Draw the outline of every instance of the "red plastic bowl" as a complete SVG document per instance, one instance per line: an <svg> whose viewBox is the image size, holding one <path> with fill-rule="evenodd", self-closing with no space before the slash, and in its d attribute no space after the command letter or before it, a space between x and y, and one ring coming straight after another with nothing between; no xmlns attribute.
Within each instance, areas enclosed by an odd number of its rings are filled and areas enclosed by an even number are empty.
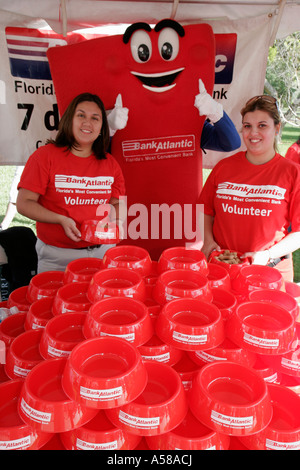
<svg viewBox="0 0 300 470"><path fill-rule="evenodd" d="M71 430L84 424L93 418L96 414L96 410L88 408L73 400L69 399L63 390L62 385L62 375L66 366L66 358L44 360L33 368L26 377L20 396L18 408L19 415L25 423L29 424L36 430L53 433L59 433Z"/></svg>
<svg viewBox="0 0 300 470"><path fill-rule="evenodd" d="M33 329L37 329L44 328L50 319L53 318L52 308L54 297L48 297L50 298L45 297L32 303L27 313L25 323L25 330Z"/></svg>
<svg viewBox="0 0 300 470"><path fill-rule="evenodd" d="M142 345L138 349L144 361L153 361L166 364L172 366L176 364L181 358L183 354L182 350L176 348L161 341L159 337L155 334L153 334L149 341Z"/></svg>
<svg viewBox="0 0 300 470"><path fill-rule="evenodd" d="M25 378L33 367L43 360L43 358L40 354L39 350L39 346L42 333L42 330L30 330L21 334L13 340L9 348L7 355L5 367L6 374L12 379L19 378L25 379Z"/></svg>
<svg viewBox="0 0 300 470"><path fill-rule="evenodd" d="M27 296L28 286L23 286L18 288L11 292L8 298L7 304L7 308L11 309L11 308L15 307L18 308L19 312L26 312L28 311L30 307L30 303L27 299Z"/></svg>
<svg viewBox="0 0 300 470"><path fill-rule="evenodd" d="M299 309L298 304L295 298L286 292L281 291L276 289L262 289L260 290L256 290L249 293L249 301L264 301L276 304L287 310L292 316L296 320L299 313Z"/></svg>
<svg viewBox="0 0 300 470"><path fill-rule="evenodd" d="M195 417L189 410L187 415L179 426L167 433L155 436L146 437L147 444L151 450L228 450L230 442L230 437L226 435L218 433L208 428L199 421Z"/></svg>
<svg viewBox="0 0 300 470"><path fill-rule="evenodd" d="M188 249L184 247L172 247L174 248L169 248L163 251L158 261L158 272L161 273L166 271L170 269L188 269L199 272L204 275L207 275L208 271L207 262L205 257L203 253L199 250L192 249Z"/></svg>
<svg viewBox="0 0 300 470"><path fill-rule="evenodd" d="M25 331L25 326L26 312L21 313L17 313L9 316L4 319L0 324L0 338L8 347L16 337Z"/></svg>
<svg viewBox="0 0 300 470"><path fill-rule="evenodd" d="M193 379L196 373L199 371L200 367L190 358L188 353L184 351L183 350L183 354L181 358L173 367L173 369L177 372L180 377L185 391L187 391L191 389Z"/></svg>
<svg viewBox="0 0 300 470"><path fill-rule="evenodd" d="M228 271L222 266L215 264L208 263L208 272L207 276L211 289L214 288L222 288L226 290L230 290L231 288L231 280Z"/></svg>
<svg viewBox="0 0 300 470"><path fill-rule="evenodd" d="M40 342L40 353L44 359L59 358L63 357L67 358L75 346L79 343L85 340L83 332L83 326L87 315L83 313L67 313L69 314L60 315L52 318L47 324L43 331Z"/></svg>
<svg viewBox="0 0 300 470"><path fill-rule="evenodd" d="M76 346L73 350L68 359L62 380L62 384L66 393L71 399L91 408L96 409L105 409L120 406L135 399L145 388L147 381L147 372L140 355L136 348L127 341L122 339L111 337L101 337L87 340Z"/></svg>
<svg viewBox="0 0 300 470"><path fill-rule="evenodd" d="M103 410L100 410L93 419L83 426L68 432L61 434L61 439L64 445L67 450L111 450L133 450L139 443L141 439L140 437L126 432L114 426L109 420Z"/></svg>
<svg viewBox="0 0 300 470"><path fill-rule="evenodd" d="M217 250L212 252L208 259L209 263L211 263L219 265L223 267L227 270L229 274L231 279L233 279L237 276L239 272L242 267L250 265L250 261L249 258L240 258L243 254L240 252L233 251L235 252L240 261L239 264L230 264L218 259L217 259L220 255L224 254L224 252L229 250Z"/></svg>
<svg viewBox="0 0 300 470"><path fill-rule="evenodd" d="M255 265L245 266L246 267L241 268L238 274L232 281L232 290L244 295L248 296L252 291L260 289L273 289L284 290L284 281L282 276L278 269L267 266Z"/></svg>
<svg viewBox="0 0 300 470"><path fill-rule="evenodd" d="M84 257L86 258L81 258L71 261L67 266L65 270L63 280L64 284L71 282L90 282L94 274L98 271L103 268L103 263L101 259L97 258L90 258Z"/></svg>
<svg viewBox="0 0 300 470"><path fill-rule="evenodd" d="M108 222L103 226L100 219L91 219L83 222L80 229L81 233L81 239L88 242L92 244L114 244L119 243L119 228L116 223Z"/></svg>
<svg viewBox="0 0 300 470"><path fill-rule="evenodd" d="M300 287L297 283L289 282L286 281L285 284L285 291L290 295L295 298L296 301L298 305L299 311L300 313ZM299 312L297 319L298 322L300 322L300 314Z"/></svg>
<svg viewBox="0 0 300 470"><path fill-rule="evenodd" d="M145 362L146 369L148 374L148 381L145 389L137 398L126 405L117 408L113 408L106 411L108 417L114 425L130 433L137 435L148 436L160 434L170 431L180 424L184 418L188 410L186 395L180 378L176 371L171 367L167 365L154 362Z"/></svg>
<svg viewBox="0 0 300 470"><path fill-rule="evenodd" d="M31 303L44 297L53 297L56 293L59 288L63 285L63 281L64 271L47 271L35 275L30 281L28 286L27 295L27 300Z"/></svg>
<svg viewBox="0 0 300 470"><path fill-rule="evenodd" d="M264 430L253 435L240 438L242 443L250 450L300 450L300 397L294 392L285 387L279 385L269 384L268 388L271 399L273 411L272 419L270 423Z"/></svg>
<svg viewBox="0 0 300 470"><path fill-rule="evenodd" d="M158 278L152 292L153 299L159 304L162 305L172 300L185 297L186 298L201 298L202 300L211 301L212 299L212 293L207 278L203 275L201 273L190 270L182 269L174 269L163 272Z"/></svg>
<svg viewBox="0 0 300 470"><path fill-rule="evenodd" d="M144 301L146 296L145 282L140 274L130 269L124 268L115 268L113 269L104 269L98 272L93 276L88 289L87 296L90 302L94 303L106 297L130 297L139 300Z"/></svg>
<svg viewBox="0 0 300 470"><path fill-rule="evenodd" d="M57 293L54 297L52 311L53 311L53 315L57 315L74 312L87 313L91 305L91 303L87 297L87 293L89 286L90 282L73 282L64 285L58 289Z"/></svg>
<svg viewBox="0 0 300 470"><path fill-rule="evenodd" d="M252 367L256 361L256 355L250 351L244 348L239 347L227 338L226 338L219 346L208 351L200 351L202 350L188 352L191 359L197 364L201 366L217 361L227 361L236 362L249 367Z"/></svg>
<svg viewBox="0 0 300 470"><path fill-rule="evenodd" d="M208 350L221 344L225 338L225 334L224 323L219 309L213 304L196 299L184 298L180 298L166 303L159 315L156 322L156 333L162 341L179 349L186 350Z"/></svg>
<svg viewBox="0 0 300 470"><path fill-rule="evenodd" d="M18 410L18 404L19 398L23 384L23 380L19 379L14 379L4 383L0 384L0 450L37 450L45 444L51 439L52 435L51 433L45 433L35 430L31 425L24 422L19 415Z"/></svg>
<svg viewBox="0 0 300 470"><path fill-rule="evenodd" d="M282 355L266 356L263 357L263 361L271 367L272 367L277 371L284 374L300 378L300 344L296 349L288 353Z"/></svg>
<svg viewBox="0 0 300 470"><path fill-rule="evenodd" d="M233 293L228 290L222 288L216 287L218 288L213 288L211 289L213 298L212 299L212 303L217 306L221 313L223 320L227 320L234 312L236 308L237 304L237 299Z"/></svg>
<svg viewBox="0 0 300 470"><path fill-rule="evenodd" d="M278 305L267 302L258 302L248 301L237 306L235 314L230 317L226 324L227 335L233 342L258 354L284 354L288 352L293 348L296 334L295 322L290 313Z"/></svg>
<svg viewBox="0 0 300 470"><path fill-rule="evenodd" d="M147 342L154 333L152 321L147 308L143 302L127 297L110 297L97 302L92 305L84 323L83 333L87 339L102 336L112 336L122 338L128 341L137 347Z"/></svg>
<svg viewBox="0 0 300 470"><path fill-rule="evenodd" d="M125 268L134 270L143 276L146 276L150 274L152 270L152 262L149 254L147 250L141 247L132 245L121 245L119 246L113 247L107 250L103 258L103 264L104 268Z"/></svg>
<svg viewBox="0 0 300 470"><path fill-rule="evenodd" d="M227 435L240 436L257 433L263 429L270 423L272 416L272 406L266 383L256 372L251 369L240 364L227 361L223 362L218 361L205 366L195 375L191 389L189 393L189 401L190 409L197 419L210 428Z"/></svg>

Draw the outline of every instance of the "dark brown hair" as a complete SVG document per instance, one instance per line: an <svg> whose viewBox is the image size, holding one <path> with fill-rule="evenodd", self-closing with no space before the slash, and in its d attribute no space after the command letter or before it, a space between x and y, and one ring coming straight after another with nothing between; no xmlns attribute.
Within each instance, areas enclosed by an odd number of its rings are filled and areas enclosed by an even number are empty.
<svg viewBox="0 0 300 470"><path fill-rule="evenodd" d="M59 123L58 132L55 139L49 139L46 143L52 143L58 147L66 147L70 150L78 145L73 134L73 119L77 106L84 101L93 102L98 106L101 111L102 117L102 124L101 133L93 143L92 149L97 159L105 159L110 139L108 122L104 105L101 99L96 95L89 93L82 93L74 98L69 105L63 115Z"/></svg>

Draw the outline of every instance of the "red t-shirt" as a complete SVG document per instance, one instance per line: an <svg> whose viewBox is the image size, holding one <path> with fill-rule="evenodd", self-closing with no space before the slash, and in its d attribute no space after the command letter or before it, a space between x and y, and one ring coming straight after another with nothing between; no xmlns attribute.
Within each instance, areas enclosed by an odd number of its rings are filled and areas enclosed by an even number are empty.
<svg viewBox="0 0 300 470"><path fill-rule="evenodd" d="M110 154L106 154L106 159L98 160L93 154L86 158L76 156L64 148L59 148L52 144L48 144L38 149L30 156L23 171L18 188L23 188L40 194L39 203L48 209L57 213L65 215L75 220L79 229L83 220L96 218L96 212L99 205L109 203L111 197L118 198L125 194L125 185L123 175L119 165ZM61 225L37 222L36 226L38 238L47 244L65 248L77 248L90 245L90 243L83 241L76 243L66 236Z"/></svg>
<svg viewBox="0 0 300 470"><path fill-rule="evenodd" d="M296 141L294 144L289 147L286 153L285 158L289 159L297 163L298 164L300 164L300 143L299 145Z"/></svg>
<svg viewBox="0 0 300 470"><path fill-rule="evenodd" d="M271 161L262 165L253 165L246 159L245 152L240 152L232 156L221 160L214 168L209 176L200 196L200 203L204 204L204 213L214 217L213 233L215 241L224 249L230 249L242 252L263 250L269 248L288 234L288 227L292 224L293 231L300 231L300 167L292 162L277 154Z"/></svg>

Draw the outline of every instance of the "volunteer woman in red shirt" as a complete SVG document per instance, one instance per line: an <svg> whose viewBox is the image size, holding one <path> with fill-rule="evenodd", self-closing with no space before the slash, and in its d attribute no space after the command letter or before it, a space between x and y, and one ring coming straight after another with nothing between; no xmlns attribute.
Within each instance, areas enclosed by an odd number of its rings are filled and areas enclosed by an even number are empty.
<svg viewBox="0 0 300 470"><path fill-rule="evenodd" d="M251 98L241 111L242 119L242 136L247 150L219 161L209 176L198 201L204 205L204 243L202 249L207 258L214 249L227 249L241 252L246 256L250 256L254 264L267 265L276 259L285 257L276 266L287 281L293 281L293 267L291 253L300 248L300 166L279 155L276 150L276 138L280 129L280 117L276 101L272 96L263 95ZM287 232L291 223L292 233Z"/></svg>
<svg viewBox="0 0 300 470"><path fill-rule="evenodd" d="M18 188L17 209L19 213L36 221L37 238L38 272L53 270L64 270L69 262L75 259L89 256L103 258L105 251L113 245L93 245L81 239L80 227L83 220L96 218L97 209L104 204L110 204L115 210L111 211L118 223L125 219L124 210L120 199L125 193L125 185L122 172L117 162L107 151L109 143L109 129L104 105L98 96L86 92L73 99L62 117L56 138L34 152L28 160L23 171Z"/></svg>

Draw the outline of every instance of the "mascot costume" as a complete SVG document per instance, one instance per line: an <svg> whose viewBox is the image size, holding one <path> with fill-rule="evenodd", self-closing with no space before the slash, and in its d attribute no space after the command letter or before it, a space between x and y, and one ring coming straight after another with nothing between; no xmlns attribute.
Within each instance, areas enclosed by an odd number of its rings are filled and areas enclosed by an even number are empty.
<svg viewBox="0 0 300 470"><path fill-rule="evenodd" d="M196 205L202 186L202 151L200 147L201 135L205 119L209 117L213 121L214 108L218 115L222 106L211 98L214 84L215 58L215 41L212 28L206 24L182 26L174 20L166 19L159 22L153 29L147 23L135 23L128 27L124 34L87 40L76 44L48 49L48 58L60 114L62 115L70 101L81 92L89 92L99 95L107 110L112 110L108 117L110 128L115 130L111 143L111 153L120 164L125 178L128 214L127 225L127 238L122 242L141 246L148 250L153 260L157 260L163 250L172 246L184 246L196 240ZM208 107L211 111L211 115L206 111Z"/></svg>

